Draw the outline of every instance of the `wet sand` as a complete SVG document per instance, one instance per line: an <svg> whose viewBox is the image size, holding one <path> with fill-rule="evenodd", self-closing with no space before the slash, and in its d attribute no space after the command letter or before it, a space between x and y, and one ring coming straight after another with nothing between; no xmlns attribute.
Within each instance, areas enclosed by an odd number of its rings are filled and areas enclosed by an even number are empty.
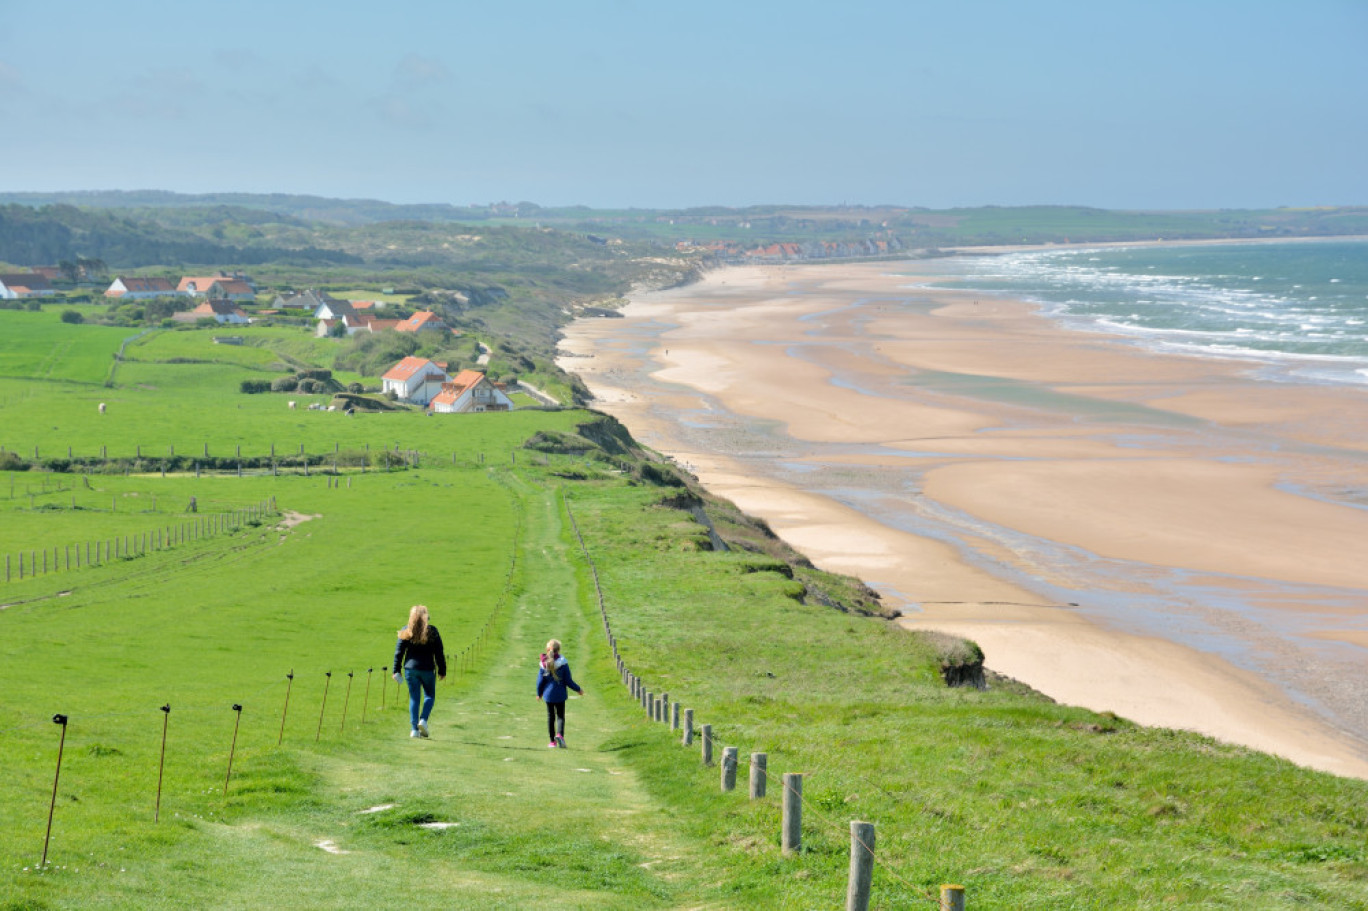
<svg viewBox="0 0 1368 911"><path fill-rule="evenodd" d="M1368 411L1363 390L1270 383L1247 376L1248 364L1151 354L1114 337L1060 329L1027 304L920 287L929 277L953 274L952 261L736 268L715 272L694 286L635 296L622 317L580 320L567 330L560 363L583 377L603 410L616 415L642 441L691 469L709 489L757 515L822 567L862 577L904 614L903 624L964 635L983 646L989 666L1064 702L1115 712L1138 722L1194 730L1339 774L1368 777L1368 485Z"/></svg>

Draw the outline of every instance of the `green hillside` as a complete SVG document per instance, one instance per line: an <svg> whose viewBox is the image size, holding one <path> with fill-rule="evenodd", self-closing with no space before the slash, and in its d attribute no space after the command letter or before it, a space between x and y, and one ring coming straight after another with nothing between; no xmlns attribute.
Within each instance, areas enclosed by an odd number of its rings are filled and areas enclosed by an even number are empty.
<svg viewBox="0 0 1368 911"><path fill-rule="evenodd" d="M1305 770L1251 751L1051 703L1020 688L948 689L941 669L976 660L972 645L913 636L888 624L858 582L817 572L756 524L639 449L612 419L580 410L449 416L289 411L282 396L238 394L239 381L257 374L251 347L225 354L208 332L174 333L176 359L129 361L108 385L98 362L121 344L117 329L61 323L56 310L0 313L0 544L9 572L0 586L0 805L0 909L361 907L420 901L461 908L797 908L838 906L845 891L851 819L877 824L876 907L925 907L941 883L963 883L975 908L1368 908L1368 784ZM412 603L429 604L451 657L427 742L409 739L406 711L386 673L397 630ZM623 661L654 692L665 691L743 758L735 793L666 725L650 721L622 685L600 614L600 597ZM532 695L537 653L549 637L561 638L587 696L569 702L568 750L547 750L543 708ZM803 850L789 857L779 851L781 773L804 772ZM754 751L768 754L768 795L747 799L747 762ZM60 739L55 713L68 717L50 841L45 841ZM729 549L716 550L698 516L706 516Z"/></svg>

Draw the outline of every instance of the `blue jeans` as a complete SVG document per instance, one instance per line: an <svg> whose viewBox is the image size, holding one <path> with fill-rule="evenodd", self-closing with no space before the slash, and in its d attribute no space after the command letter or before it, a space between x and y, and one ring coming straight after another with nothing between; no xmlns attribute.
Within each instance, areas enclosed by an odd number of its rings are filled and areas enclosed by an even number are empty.
<svg viewBox="0 0 1368 911"><path fill-rule="evenodd" d="M404 673L408 686L410 698L409 704L412 728L416 730L420 719L426 722L430 715L435 699L436 672L431 670L420 670L406 667Z"/></svg>

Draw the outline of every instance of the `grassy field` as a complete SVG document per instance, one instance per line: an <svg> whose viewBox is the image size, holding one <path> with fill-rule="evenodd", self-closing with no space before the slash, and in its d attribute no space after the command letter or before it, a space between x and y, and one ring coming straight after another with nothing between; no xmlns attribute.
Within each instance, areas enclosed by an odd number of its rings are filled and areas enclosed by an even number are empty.
<svg viewBox="0 0 1368 911"><path fill-rule="evenodd" d="M429 418L415 412L355 416L286 410L283 396L237 394L238 382L259 370L245 347L209 363L182 332L161 351L189 361L125 362L112 388L12 376L0 383L0 444L21 455L60 448L92 452L269 450L418 451L417 467L319 474L252 472L0 473L0 551L55 548L235 513L229 526L144 554L0 584L0 909L374 907L410 900L462 908L837 908L844 894L851 818L877 823L876 908L925 907L941 882L964 883L971 908L1368 908L1368 783L1314 773L1254 752L1048 702L1006 685L983 691L944 688L938 670L947 646L817 602L800 569L761 553L712 551L668 471L646 470L597 428L612 456L575 433L598 418L580 410ZM428 603L452 661L426 741L409 739L406 707L385 672L409 604ZM717 774L663 725L648 721L621 685L599 618L597 577L623 660L655 691L666 690L744 759L737 793L720 793ZM532 695L537 655L547 637L561 638L587 696L569 702L568 750L547 750L543 708ZM85 344L63 347L56 331L36 331L30 354L10 311L0 311L0 337L16 363L85 358ZM779 774L805 772L803 852L779 853ZM60 736L53 714L69 716L47 868L39 870ZM765 800L746 799L746 758L767 751L771 781Z"/></svg>

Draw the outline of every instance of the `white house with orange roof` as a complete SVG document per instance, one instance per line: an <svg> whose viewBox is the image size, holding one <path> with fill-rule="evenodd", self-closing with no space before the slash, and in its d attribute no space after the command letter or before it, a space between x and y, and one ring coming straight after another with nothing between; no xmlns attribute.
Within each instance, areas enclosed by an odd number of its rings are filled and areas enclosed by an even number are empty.
<svg viewBox="0 0 1368 911"><path fill-rule="evenodd" d="M418 311L411 316L402 320L394 327L397 332L417 332L427 330L444 330L448 328L442 320L433 311Z"/></svg>
<svg viewBox="0 0 1368 911"><path fill-rule="evenodd" d="M492 383L484 373L474 370L463 370L448 382L442 384L440 391L430 402L429 407L433 413L462 413L496 411L509 411L513 409L512 401L498 384Z"/></svg>
<svg viewBox="0 0 1368 911"><path fill-rule="evenodd" d="M446 364L414 356L404 358L382 376L382 391L387 394L393 392L398 399L426 406L437 396L451 379L446 370Z"/></svg>

